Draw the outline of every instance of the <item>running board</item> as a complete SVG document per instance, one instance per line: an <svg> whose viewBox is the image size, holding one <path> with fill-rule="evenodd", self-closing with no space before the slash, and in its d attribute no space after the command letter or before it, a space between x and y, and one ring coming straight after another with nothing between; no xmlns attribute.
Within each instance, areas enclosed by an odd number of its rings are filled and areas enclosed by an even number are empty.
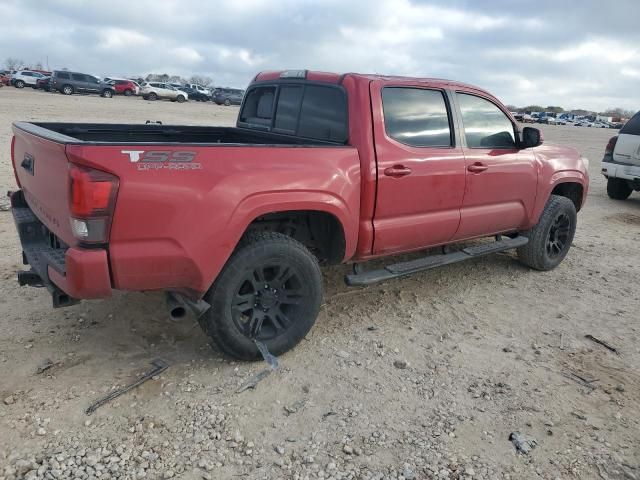
<svg viewBox="0 0 640 480"><path fill-rule="evenodd" d="M404 276L445 265L455 263L490 254L504 251L520 247L526 245L530 239L523 236L518 236L514 238L503 237L491 243L482 244L468 247L458 251L442 254L431 255L414 260L399 263L387 266L381 269L350 274L345 276L345 281L348 286L362 286Z"/></svg>

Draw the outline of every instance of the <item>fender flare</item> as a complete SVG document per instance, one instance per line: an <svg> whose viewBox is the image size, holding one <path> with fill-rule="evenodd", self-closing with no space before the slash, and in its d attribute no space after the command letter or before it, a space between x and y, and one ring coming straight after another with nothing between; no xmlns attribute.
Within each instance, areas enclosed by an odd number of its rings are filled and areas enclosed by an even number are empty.
<svg viewBox="0 0 640 480"><path fill-rule="evenodd" d="M256 193L247 197L240 202L229 216L229 221L225 227L224 243L217 245L217 253L211 271L212 276L209 280L213 283L233 252L250 224L257 218L266 214L291 211L314 211L327 213L333 215L342 227L345 240L345 253L343 261L347 260L353 256L357 247L359 221L358 212L352 212L344 201L339 197L329 192L309 191L267 192ZM359 208L359 204L354 207Z"/></svg>
<svg viewBox="0 0 640 480"><path fill-rule="evenodd" d="M582 204L584 204L588 189L588 180L584 173L578 170L562 170L556 172L550 177L549 181L541 185L537 196L532 218L532 226L538 222L544 208L551 194L555 187L563 183L579 183L583 188L583 193Z"/></svg>

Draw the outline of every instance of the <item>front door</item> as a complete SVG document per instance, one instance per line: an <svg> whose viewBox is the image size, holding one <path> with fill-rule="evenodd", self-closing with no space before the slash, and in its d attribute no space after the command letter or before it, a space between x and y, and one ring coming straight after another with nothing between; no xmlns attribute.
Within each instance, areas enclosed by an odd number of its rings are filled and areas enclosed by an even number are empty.
<svg viewBox="0 0 640 480"><path fill-rule="evenodd" d="M382 86L380 82L372 82L371 89L373 118L377 164L377 197L374 218L374 237L373 254L378 255L387 253L414 250L448 242L458 229L465 182L465 162L462 149L456 144L450 107L448 97L443 90L418 84L400 83L396 86Z"/></svg>
<svg viewBox="0 0 640 480"><path fill-rule="evenodd" d="M488 99L472 94L457 92L456 97L462 122L463 134L466 144L463 149L465 157L466 171L466 185L461 213L460 227L454 238L458 240L518 230L527 224L533 209L537 190L538 164L532 149L520 149L516 142L514 125L511 120L498 106Z"/></svg>

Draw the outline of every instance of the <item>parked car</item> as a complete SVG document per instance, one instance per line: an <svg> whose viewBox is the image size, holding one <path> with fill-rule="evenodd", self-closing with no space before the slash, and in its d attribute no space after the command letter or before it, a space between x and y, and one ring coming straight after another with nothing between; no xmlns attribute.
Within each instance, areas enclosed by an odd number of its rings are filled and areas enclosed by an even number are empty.
<svg viewBox="0 0 640 480"><path fill-rule="evenodd" d="M13 125L12 162L19 190L11 194L12 210L24 253L21 257L32 269L19 273L20 284L46 286L57 308L85 299L109 297L114 289L134 291L166 291L169 314L180 318L191 307L204 330L224 353L247 360L261 357L255 339L276 356L294 347L311 330L322 304L323 278L319 264L359 263L346 278L347 285L366 285L489 254L516 248L520 262L542 272L557 267L568 254L589 186L587 161L574 148L543 144L539 129L520 126L492 94L463 83L430 79L301 71L259 73L249 86L235 127L17 122ZM463 246L408 261L389 260L387 267L362 268L361 261L462 242ZM493 242L466 243L482 237Z"/></svg>
<svg viewBox="0 0 640 480"><path fill-rule="evenodd" d="M66 95L71 95L75 93L96 93L106 98L111 98L115 93L113 86L103 82L94 76L78 72L62 71L54 71L51 78L51 90L60 92Z"/></svg>
<svg viewBox="0 0 640 480"><path fill-rule="evenodd" d="M213 100L216 104L228 106L233 105L241 105L244 94L244 90L239 89L223 88L219 88L214 91Z"/></svg>
<svg viewBox="0 0 640 480"><path fill-rule="evenodd" d="M176 89L169 84L158 82L150 82L142 85L141 94L145 100L168 99L175 102L176 101L180 103L187 101L189 97L187 93Z"/></svg>
<svg viewBox="0 0 640 480"><path fill-rule="evenodd" d="M136 83L130 80L120 79L112 79L106 83L114 87L115 94L121 94L127 96L135 95L139 94L139 88Z"/></svg>
<svg viewBox="0 0 640 480"><path fill-rule="evenodd" d="M209 96L197 90L191 89L193 88L186 87L181 87L177 89L184 92L185 92L190 100L201 101L205 101L205 102L210 100Z"/></svg>
<svg viewBox="0 0 640 480"><path fill-rule="evenodd" d="M633 191L640 191L640 112L638 112L623 126L618 135L611 138L606 147L601 170L607 181L607 193L610 198L618 200L626 200Z"/></svg>
<svg viewBox="0 0 640 480"><path fill-rule="evenodd" d="M45 75L41 73L28 70L21 70L14 73L11 78L11 84L17 88L23 88L26 86L30 86L35 87L37 80L45 77Z"/></svg>
<svg viewBox="0 0 640 480"><path fill-rule="evenodd" d="M182 86L184 86L195 90L210 97L211 95L211 91L207 88L198 84L186 84Z"/></svg>
<svg viewBox="0 0 640 480"><path fill-rule="evenodd" d="M3 71L0 71L0 84L5 85L10 85L11 77L12 74L11 71L5 71L7 70Z"/></svg>
<svg viewBox="0 0 640 480"><path fill-rule="evenodd" d="M51 76L45 76L45 77L38 79L35 86L32 88L37 89L41 89L46 91L49 92L51 91L50 84L51 86Z"/></svg>

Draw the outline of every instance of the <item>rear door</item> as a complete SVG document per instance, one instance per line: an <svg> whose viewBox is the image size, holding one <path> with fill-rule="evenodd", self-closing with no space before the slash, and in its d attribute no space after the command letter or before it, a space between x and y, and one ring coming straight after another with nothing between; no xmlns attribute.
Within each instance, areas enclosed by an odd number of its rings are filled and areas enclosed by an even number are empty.
<svg viewBox="0 0 640 480"><path fill-rule="evenodd" d="M458 229L465 182L465 161L463 153L455 138L449 97L443 89L427 87L423 84L402 82L396 85L375 81L370 85L377 163L377 195L374 219L374 254L414 250L448 242Z"/></svg>
<svg viewBox="0 0 640 480"><path fill-rule="evenodd" d="M453 239L457 240L516 230L527 224L533 210L537 189L537 163L532 149L521 149L516 145L515 126L510 118L492 99L480 96L475 93L456 92L456 99L463 135L466 172L466 185L462 207L460 227Z"/></svg>
<svg viewBox="0 0 640 480"><path fill-rule="evenodd" d="M99 80L95 77L88 75L86 75L87 83L87 91L91 93L96 93L100 92L101 85L100 84L100 80Z"/></svg>
<svg viewBox="0 0 640 480"><path fill-rule="evenodd" d="M614 149L613 156L614 161L635 166L640 166L640 112L638 112L621 129Z"/></svg>
<svg viewBox="0 0 640 480"><path fill-rule="evenodd" d="M72 73L71 76L72 83L76 91L86 92L87 90L87 80L86 75L82 74L74 73Z"/></svg>

